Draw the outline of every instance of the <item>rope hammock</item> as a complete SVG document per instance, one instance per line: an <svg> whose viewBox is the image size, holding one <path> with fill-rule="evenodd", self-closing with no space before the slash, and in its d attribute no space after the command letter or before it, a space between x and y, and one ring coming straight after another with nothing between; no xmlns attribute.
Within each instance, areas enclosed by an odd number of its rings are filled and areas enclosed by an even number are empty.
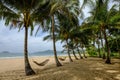
<svg viewBox="0 0 120 80"><path fill-rule="evenodd" d="M62 58L63 57L59 57L59 60L64 61L66 60L66 57Z"/></svg>
<svg viewBox="0 0 120 80"><path fill-rule="evenodd" d="M39 66L43 66L47 64L49 60L50 59L46 59L46 60L40 63L38 63L38 62L33 60L34 63Z"/></svg>

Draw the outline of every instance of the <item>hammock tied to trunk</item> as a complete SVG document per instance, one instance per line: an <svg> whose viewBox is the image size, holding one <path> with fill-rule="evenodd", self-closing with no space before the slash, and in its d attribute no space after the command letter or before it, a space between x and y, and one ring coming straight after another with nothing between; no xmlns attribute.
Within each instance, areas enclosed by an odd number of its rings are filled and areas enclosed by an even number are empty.
<svg viewBox="0 0 120 80"><path fill-rule="evenodd" d="M33 60L34 63L39 66L43 66L47 64L49 60L50 59L46 59L46 60L40 63L36 62L38 61Z"/></svg>
<svg viewBox="0 0 120 80"><path fill-rule="evenodd" d="M66 60L66 57L62 58L63 57L59 57L59 60L64 61Z"/></svg>

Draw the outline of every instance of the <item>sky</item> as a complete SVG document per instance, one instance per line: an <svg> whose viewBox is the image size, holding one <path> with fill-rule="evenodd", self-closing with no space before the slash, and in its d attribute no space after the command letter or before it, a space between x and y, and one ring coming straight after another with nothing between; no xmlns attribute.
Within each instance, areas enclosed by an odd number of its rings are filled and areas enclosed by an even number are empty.
<svg viewBox="0 0 120 80"><path fill-rule="evenodd" d="M0 52L7 51L15 53L15 52L18 53L23 53L24 49L24 30L22 30L19 32L18 33L18 29L14 29L10 30L9 27L10 26L5 26L4 23L4 21L0 21ZM32 53L35 52L47 50L53 50L53 45L52 41L48 40L50 41L43 41L43 37L47 35L49 33L42 33L40 30L38 36L33 36L35 35L31 36L29 34L28 41L28 52ZM56 43L56 47L57 51L61 51L63 50L62 45L60 41L57 41ZM87 12L87 9L86 10Z"/></svg>
<svg viewBox="0 0 120 80"><path fill-rule="evenodd" d="M19 53L23 53L24 49L24 29L19 32L18 33L18 29L14 29L10 30L9 27L10 26L4 26L4 21L0 21L0 52L6 51ZM43 41L43 37L47 35L49 33L44 33L41 31L40 30L38 36L33 36L35 35L31 36L29 34L28 39L28 52L35 52L47 50L53 50L53 45L52 40L50 41L51 40L47 41ZM60 41L56 42L56 48L58 51L62 51L63 50L62 45ZM88 17L89 16L88 11L89 13L89 9L87 6L84 10L85 14L84 13L85 17Z"/></svg>
<svg viewBox="0 0 120 80"><path fill-rule="evenodd" d="M4 21L0 21L0 52L6 51L13 52L22 53L24 50L24 29L19 32L18 33L18 29L14 29L10 30L9 27L10 26L4 26ZM52 40L50 41L51 40L47 41L43 41L43 37L47 35L47 33L44 33L41 31L40 30L37 36L32 35L34 36L30 36L29 34L28 39L28 51L30 52L34 52L48 50L53 50L53 45ZM62 45L59 40L57 43L56 41L56 46L58 51L61 51L62 49Z"/></svg>

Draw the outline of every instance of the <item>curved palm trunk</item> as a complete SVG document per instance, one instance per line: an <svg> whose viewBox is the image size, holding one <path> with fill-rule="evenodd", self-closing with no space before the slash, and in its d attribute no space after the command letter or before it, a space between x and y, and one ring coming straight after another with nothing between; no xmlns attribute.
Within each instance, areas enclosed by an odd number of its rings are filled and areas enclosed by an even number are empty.
<svg viewBox="0 0 120 80"><path fill-rule="evenodd" d="M100 59L101 57L100 45L98 43L98 52L99 54L98 55Z"/></svg>
<svg viewBox="0 0 120 80"><path fill-rule="evenodd" d="M25 67L25 71L26 75L31 75L35 74L35 73L31 67L28 59L28 47L27 43L28 39L28 29L29 28L25 27L25 34L24 47L24 57Z"/></svg>
<svg viewBox="0 0 120 80"><path fill-rule="evenodd" d="M97 39L98 41L98 45L97 43L98 47L98 55L100 59L101 57L101 53L100 49L99 38Z"/></svg>
<svg viewBox="0 0 120 80"><path fill-rule="evenodd" d="M81 47L82 49L83 55L86 59L87 57L84 52L83 47Z"/></svg>
<svg viewBox="0 0 120 80"><path fill-rule="evenodd" d="M104 28L103 31L105 42L107 50L107 58L105 62L105 63L110 64L111 64L110 53L110 49L108 43L107 36Z"/></svg>
<svg viewBox="0 0 120 80"><path fill-rule="evenodd" d="M72 62L73 62L73 61L70 54L69 49L68 47L68 51L69 61Z"/></svg>
<svg viewBox="0 0 120 80"><path fill-rule="evenodd" d="M101 30L101 35L100 33L101 40L102 50L103 54L102 58L105 59L106 59L104 48L103 44L102 35L102 27Z"/></svg>
<svg viewBox="0 0 120 80"><path fill-rule="evenodd" d="M70 62L74 62L73 61L70 55L69 48L69 47L67 47L69 60ZM68 40L66 40L67 46L68 46Z"/></svg>
<svg viewBox="0 0 120 80"><path fill-rule="evenodd" d="M119 60L120 58L120 48L118 51L119 55Z"/></svg>
<svg viewBox="0 0 120 80"><path fill-rule="evenodd" d="M94 52L96 52L96 48L95 44L96 40L96 35L93 35L93 41L92 39L93 43L93 48ZM93 33L94 34L95 34L94 30ZM83 46L82 45L82 47L83 47ZM84 51L84 50L83 49L83 51Z"/></svg>
<svg viewBox="0 0 120 80"><path fill-rule="evenodd" d="M77 46L77 50L81 60L82 58L83 60L83 58Z"/></svg>
<svg viewBox="0 0 120 80"><path fill-rule="evenodd" d="M118 41L116 41L117 43L117 47L118 53L118 57L120 60L120 50L118 46Z"/></svg>
<svg viewBox="0 0 120 80"><path fill-rule="evenodd" d="M75 52L73 48L73 54L76 60L78 60L77 55L76 57Z"/></svg>
<svg viewBox="0 0 120 80"><path fill-rule="evenodd" d="M59 62L57 55L56 49L55 40L54 27L54 14L52 17L52 30L53 42L54 55L56 63L57 68L58 67L63 65Z"/></svg>

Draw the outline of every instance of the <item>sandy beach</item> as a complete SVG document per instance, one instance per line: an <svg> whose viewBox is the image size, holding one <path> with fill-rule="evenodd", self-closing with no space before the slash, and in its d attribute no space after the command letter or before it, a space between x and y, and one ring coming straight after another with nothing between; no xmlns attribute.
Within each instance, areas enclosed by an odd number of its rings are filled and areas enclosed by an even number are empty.
<svg viewBox="0 0 120 80"><path fill-rule="evenodd" d="M3 72L15 70L24 70L24 59L22 58L7 58L9 59L5 58L7 59L0 59L0 73ZM55 64L55 61L53 56L45 57L47 56L43 56L41 57L30 57L29 60L31 65L33 69L41 69L45 67L45 66L49 66L50 65ZM40 63L46 60L47 59L49 59L49 62L44 66L40 66L36 65L33 61L38 61L36 62ZM68 61L67 59L66 61Z"/></svg>
<svg viewBox="0 0 120 80"><path fill-rule="evenodd" d="M30 63L33 69L36 73L36 75L29 76L25 76L24 67L24 62L23 58L18 58L4 59L0 59L0 80L120 80L120 60L118 59L112 59L112 64L108 64L110 65L104 63L103 59L97 58L92 58L90 57L86 59L84 58L85 59L74 60L74 62L70 63L68 58L67 57L65 61L59 61L61 62L63 66L59 67L56 67L54 57L34 57L30 58ZM38 62L38 63L43 61L47 59L49 59L49 62L44 66L39 66L34 63L33 64L33 60Z"/></svg>

